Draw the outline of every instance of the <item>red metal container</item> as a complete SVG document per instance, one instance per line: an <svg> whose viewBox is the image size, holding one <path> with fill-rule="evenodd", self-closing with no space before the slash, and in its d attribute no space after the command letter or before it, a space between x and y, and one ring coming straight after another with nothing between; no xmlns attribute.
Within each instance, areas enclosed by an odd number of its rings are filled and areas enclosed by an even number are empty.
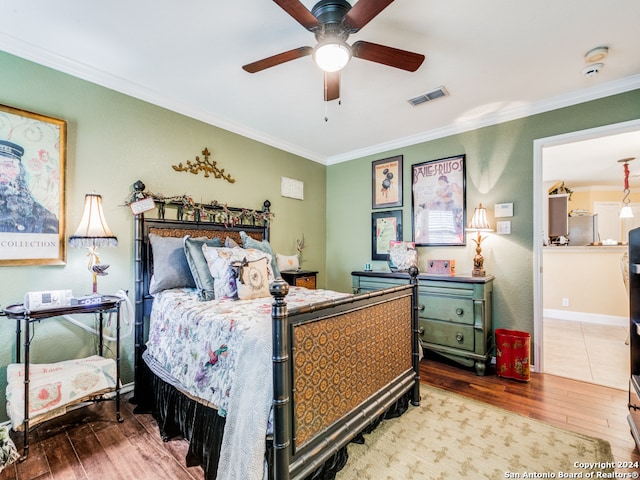
<svg viewBox="0 0 640 480"><path fill-rule="evenodd" d="M530 380L530 334L526 332L503 329L495 329L496 351L496 365L497 375L501 377L514 379L524 381Z"/></svg>

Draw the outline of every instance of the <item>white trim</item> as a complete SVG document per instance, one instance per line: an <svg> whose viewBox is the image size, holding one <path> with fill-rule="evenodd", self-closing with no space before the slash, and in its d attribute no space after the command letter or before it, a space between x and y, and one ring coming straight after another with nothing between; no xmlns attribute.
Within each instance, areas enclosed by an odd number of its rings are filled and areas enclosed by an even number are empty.
<svg viewBox="0 0 640 480"><path fill-rule="evenodd" d="M533 349L536 362L536 372L544 372L543 349L543 309L542 280L543 264L542 259L543 247L542 240L544 232L542 223L543 207L542 157L544 148L558 145L632 131L640 129L640 120L633 120L610 125L538 139L534 140L533 147L533 250L534 318L534 345Z"/></svg>
<svg viewBox="0 0 640 480"><path fill-rule="evenodd" d="M474 130L484 127L503 123L541 113L582 103L633 90L640 88L640 74L635 75L589 88L578 90L565 95L555 97L530 104L509 108L458 124L451 125L410 136L329 157L325 160L327 165L331 165L367 156L417 144L460 133Z"/></svg>
<svg viewBox="0 0 640 480"><path fill-rule="evenodd" d="M553 319L605 325L621 327L629 327L629 319L630 318L610 315L596 314L582 312L550 309L543 309L544 318L551 318Z"/></svg>
<svg viewBox="0 0 640 480"><path fill-rule="evenodd" d="M634 75L533 103L505 109L481 116L410 136L328 157L285 141L231 120L182 102L177 102L163 94L91 66L80 63L49 50L30 44L4 33L0 33L0 50L39 64L170 110L282 150L325 165L330 165L413 145L488 126L494 125L521 118L633 90L640 88L640 74Z"/></svg>

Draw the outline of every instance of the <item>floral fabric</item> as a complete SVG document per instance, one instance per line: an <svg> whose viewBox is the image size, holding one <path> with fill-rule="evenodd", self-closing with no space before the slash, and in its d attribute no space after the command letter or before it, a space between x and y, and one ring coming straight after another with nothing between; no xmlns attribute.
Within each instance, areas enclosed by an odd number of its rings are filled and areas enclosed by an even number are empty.
<svg viewBox="0 0 640 480"><path fill-rule="evenodd" d="M69 360L50 364L30 364L29 373L29 416L31 420L37 417L59 409L59 413L64 413L66 407L93 396L115 389L116 383L116 367L115 360L94 355L86 358ZM13 429L20 429L24 420L24 364L9 364L7 368L7 387L6 391L7 405L7 412L11 420Z"/></svg>
<svg viewBox="0 0 640 480"><path fill-rule="evenodd" d="M217 406L220 416L226 416L229 406L229 394L234 381L234 374L241 362L271 364L271 317L272 297L243 300L226 299L209 302L199 302L195 289L181 289L164 290L155 296L150 319L150 328L146 354L151 360L147 362L155 373L189 394ZM290 287L286 300L289 309L346 296L347 294L325 290L312 290L299 287ZM268 352L261 358L256 354L241 355L245 342L263 342ZM158 367L162 368L163 372L158 372ZM257 333L261 338L255 339Z"/></svg>

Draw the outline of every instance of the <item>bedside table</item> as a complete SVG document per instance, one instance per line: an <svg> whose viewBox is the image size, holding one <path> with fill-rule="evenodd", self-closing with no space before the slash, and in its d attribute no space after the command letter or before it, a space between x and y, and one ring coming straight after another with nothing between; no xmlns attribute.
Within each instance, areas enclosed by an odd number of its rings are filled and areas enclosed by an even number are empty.
<svg viewBox="0 0 640 480"><path fill-rule="evenodd" d="M35 335L35 325L45 320L65 315L94 313L98 315L99 335L98 342L98 354L102 357L104 348L103 329L105 321L104 316L108 313L115 313L116 327L115 366L115 385L111 391L115 392L116 418L118 422L124 421L120 414L120 327L121 317L120 306L122 298L111 295L102 295L98 301L82 305L63 306L37 310L28 310L21 304L10 305L2 310L2 315L16 322L15 362L23 364L24 388L24 418L22 428L24 434L23 453L19 461L23 461L28 457L29 447L30 428L37 422L31 422L29 405L34 392L29 390L30 382L30 353L32 341ZM42 422L66 413L65 405L61 404L59 409L43 414L41 419L36 423ZM88 396L85 401L99 401L103 399L103 393ZM21 343L24 348L24 352L21 351Z"/></svg>
<svg viewBox="0 0 640 480"><path fill-rule="evenodd" d="M294 271L280 271L281 276L289 285L303 287L310 289L316 289L316 279L317 271L299 270Z"/></svg>

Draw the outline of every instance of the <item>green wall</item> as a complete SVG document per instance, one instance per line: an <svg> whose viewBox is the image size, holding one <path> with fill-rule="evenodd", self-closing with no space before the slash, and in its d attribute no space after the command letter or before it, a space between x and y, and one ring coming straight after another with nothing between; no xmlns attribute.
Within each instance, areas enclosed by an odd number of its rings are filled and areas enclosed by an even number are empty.
<svg viewBox="0 0 640 480"><path fill-rule="evenodd" d="M481 244L487 273L496 277L494 284L494 326L533 332L534 290L533 259L533 142L537 139L640 118L640 89L630 92L463 133L330 166L327 172L327 265L328 287L345 291L351 288L350 271L363 269L365 262L371 262L371 161L403 154L404 167L403 212L404 240L412 240L411 205L411 165L460 154L466 154L467 221L480 201L488 208L489 219L496 228L492 207L497 203L514 203L511 235L491 235ZM468 236L466 247L419 247L419 269L426 272L426 259L455 259L458 274L471 273L475 244ZM374 270L387 270L385 262L372 262Z"/></svg>
<svg viewBox="0 0 640 480"><path fill-rule="evenodd" d="M468 211L483 201L491 215L494 203L514 202L511 236L492 235L483 243L486 271L496 277L494 296L494 325L533 332L533 143L534 139L640 118L640 90L459 134L327 167L297 156L4 53L0 53L0 103L68 121L68 151L66 181L67 236L74 231L80 217L84 194L93 191L102 194L107 220L120 242L118 247L101 249L101 260L111 265L108 276L99 279L99 291L107 293L127 288L133 298L133 215L122 205L136 180L142 179L152 192L170 195L190 193L197 202L215 200L259 209L265 199L271 200L274 214L272 241L275 251L287 254L295 253L295 239L304 233L306 244L302 267L319 270L318 285L342 291L351 291L351 272L370 262L371 224L371 161L398 155L404 155L404 240L411 240L411 164L466 153ZM71 288L77 296L90 291L90 281L84 250L68 248L66 266L0 267L0 307L21 301L26 291ZM94 342L90 335L63 321L51 319L38 326L33 349L33 362L49 362L91 354ZM173 171L171 165L194 158L207 146L221 166L237 180L236 184ZM470 272L474 248L470 239L465 247L420 248L421 271L427 259L455 259L459 273ZM0 386L6 383L6 365L13 360L14 324L6 320L0 320ZM305 201L280 197L280 176L303 180ZM132 381L133 337L124 340L123 382ZM4 386L0 390L0 420L5 418ZM376 269L386 268L382 262L373 262Z"/></svg>
<svg viewBox="0 0 640 480"><path fill-rule="evenodd" d="M275 252L294 255L297 237L304 233L306 241L302 267L321 271L317 280L322 287L325 281L323 270L325 264L326 170L325 166L93 84L0 52L0 104L66 120L68 124L68 150L66 180L66 237L73 233L79 221L85 194L94 191L102 195L106 219L119 241L118 247L100 249L101 262L111 264L108 276L99 278L99 292L108 294L124 288L133 297L133 216L123 204L128 197L136 180L141 179L152 192L167 195L191 194L196 201L208 202L214 199L227 204L260 209L265 199L270 199L274 214L271 239ZM0 306L21 302L26 292L50 289L72 289L77 296L91 292L91 284L85 250L68 248L66 266L0 267ZM91 335L61 319L51 319L38 324L32 347L32 362L44 363L93 354L94 341ZM173 170L171 166L198 156L208 146L214 160L236 179L236 183ZM13 322L0 318L0 420L5 419L5 403L6 365L13 361L15 338ZM280 176L304 181L304 201L280 197ZM133 336L124 340L123 383L132 382Z"/></svg>

